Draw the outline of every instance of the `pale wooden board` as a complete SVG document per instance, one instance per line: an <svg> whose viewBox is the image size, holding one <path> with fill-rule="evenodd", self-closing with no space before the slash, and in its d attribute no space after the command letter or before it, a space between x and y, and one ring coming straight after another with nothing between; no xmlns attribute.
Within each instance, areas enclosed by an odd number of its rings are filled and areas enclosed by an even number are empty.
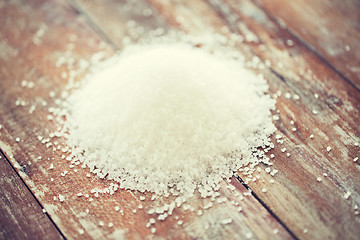
<svg viewBox="0 0 360 240"><path fill-rule="evenodd" d="M360 2L357 0L348 0L344 1L334 0L291 0L257 0L267 11L285 27L289 28L291 32L317 52L337 70L342 74L359 89L360 89L360 18Z"/></svg>
<svg viewBox="0 0 360 240"><path fill-rule="evenodd" d="M87 179L86 174L89 170L78 167L69 168L68 162L61 157L63 151L57 150L54 154L52 147L48 148L37 139L38 135L46 137L57 125L47 119L48 107L53 106L55 99L49 96L49 91L54 91L56 96L60 96L70 74L75 73L75 80L82 77L88 68L80 67L92 59L113 56L114 49L102 42L98 34L90 28L85 17L64 1L26 1L16 0L2 5L0 12L0 20L4 23L1 27L0 86L0 124L4 124L0 137L0 147L20 175L39 201L47 211L65 237L71 239L117 239L123 237L134 239L152 238L149 229L144 226L150 217L157 217L138 209L137 214L131 213L139 204L139 194L127 191L118 191L113 195L101 195L97 198L89 192L95 187L103 188L109 185L108 181L98 179L93 176ZM161 223L156 224L157 231L156 236L187 239L197 238L208 239L235 238L244 238L250 233L253 239L293 239L289 234L253 196L245 197L242 201L239 196L248 191L236 179L230 183L236 187L233 192L226 188L227 183L223 183L221 195L229 200L224 203L216 203L200 217L194 212L177 208L173 214L184 220L184 224L179 226L173 216ZM211 200L202 200L195 195L189 203L197 209ZM141 202L146 210L161 202L150 201L147 194L147 200ZM30 89L19 86L23 80L34 82L34 87ZM220 221L231 216L234 223L223 226ZM237 211L238 207L229 202L236 201L244 208L242 212ZM123 216L114 210L115 206L119 206L125 211ZM76 196L78 192L91 194L89 198ZM101 220L107 225L111 221L115 227L99 226ZM25 106L16 106L16 100L25 100ZM30 115L29 110L35 102L36 110ZM58 201L59 193L66 198L62 203ZM123 21L129 21L130 16L124 15ZM60 176L65 170L70 172L65 176ZM79 229L84 229L85 233L81 235ZM272 234L275 229L279 230L278 234ZM47 106L41 106L45 99ZM50 164L54 164L54 169L50 169ZM60 146L63 140L58 139ZM89 208L89 215L85 212Z"/></svg>
<svg viewBox="0 0 360 240"><path fill-rule="evenodd" d="M255 52L263 61L268 60L273 64L270 69L264 71L273 93L280 89L283 93L277 105L281 112L277 127L286 140L284 144L276 149L275 168L280 170L276 177L277 183L268 187L268 192L262 193L262 188L266 185L259 181L249 184L255 192L298 237L306 239L334 239L343 238L356 239L360 233L359 217L354 215L354 206L359 204L359 165L352 161L358 154L359 148L355 146L355 142L359 142L359 92L342 78L310 50L279 25L267 16L265 12L250 1L227 1L228 5L220 1L212 1L213 9L204 1L180 1L174 2L149 0L171 26L195 34L206 32L206 28L212 28L219 32L225 24L235 32L244 36L245 42L237 47L250 59ZM115 1L103 12L95 11L101 3L97 1L80 1L98 26L103 26L108 22L117 22L117 16L114 12ZM110 29L103 28L104 31L114 43L121 44L121 37ZM286 92L300 95L299 101L283 97ZM292 155L288 158L279 150L285 146ZM348 200L342 199L347 190L353 193ZM295 43L291 48L285 44L289 38ZM269 176L261 171L265 182L269 182ZM326 150L327 145L333 149L329 154ZM312 110L317 110L319 114L313 115ZM293 127L290 123L291 119L296 122ZM308 137L314 133L314 140ZM319 95L318 99L314 98L315 93ZM321 182L316 181L318 177L322 178ZM295 133L290 129L297 127ZM325 172L329 177L323 176ZM302 232L307 229L307 233Z"/></svg>
<svg viewBox="0 0 360 240"><path fill-rule="evenodd" d="M0 239L8 240L15 239L35 239L34 236L38 239L64 239L55 227L47 215L43 212L42 208L28 189L2 154L0 152L0 223Z"/></svg>
<svg viewBox="0 0 360 240"><path fill-rule="evenodd" d="M276 191L272 189L266 194L261 194L262 183L249 184L298 237L320 238L340 238L357 239L360 234L360 223L359 216L354 215L354 207L359 204L359 165L353 162L354 158L359 156L359 148L354 145L359 142L359 96L359 92L340 77L304 46L274 22L269 19L264 12L249 1L229 1L233 12L239 17L238 21L240 30L242 23L246 24L251 31L259 37L259 43L252 46L253 51L263 59L270 59L272 63L272 70L282 77L288 86L283 92L298 93L302 99L298 102L286 100L283 95L278 106L281 111L281 120L277 127L286 137L288 144L284 145L292 155L288 160L278 149L274 154L281 157L275 159L275 165L281 170L278 176L280 184ZM292 119L296 122L294 126L298 129L295 133L291 131L292 125L288 123ZM283 43L288 39L294 40L294 46L290 47ZM342 196L348 191L352 193L351 197L347 202ZM327 146L331 146L333 150L329 153L325 150ZM315 115L311 114L312 109L318 110L319 114ZM320 184L315 180L319 176L323 180ZM304 228L308 229L308 234L302 234ZM309 134L314 134L314 140L309 139ZM318 99L314 98L314 93L319 95ZM283 68L276 63L282 62ZM321 176L326 172L329 177Z"/></svg>

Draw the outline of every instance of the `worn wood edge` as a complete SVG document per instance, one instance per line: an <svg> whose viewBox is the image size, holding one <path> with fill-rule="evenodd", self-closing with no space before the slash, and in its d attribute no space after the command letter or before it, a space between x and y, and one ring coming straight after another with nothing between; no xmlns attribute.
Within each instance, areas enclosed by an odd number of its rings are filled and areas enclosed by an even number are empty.
<svg viewBox="0 0 360 240"><path fill-rule="evenodd" d="M0 149L0 160L1 158L0 171L2 176L0 180L3 184L0 184L1 193L1 201L0 208L2 213L0 224L2 225L0 238L7 239L42 239L50 237L52 239L66 239L51 218L44 210L43 208L36 198L32 193L29 188L10 163L10 162ZM8 202L4 203L3 199L5 196ZM8 213L7 215L4 211Z"/></svg>

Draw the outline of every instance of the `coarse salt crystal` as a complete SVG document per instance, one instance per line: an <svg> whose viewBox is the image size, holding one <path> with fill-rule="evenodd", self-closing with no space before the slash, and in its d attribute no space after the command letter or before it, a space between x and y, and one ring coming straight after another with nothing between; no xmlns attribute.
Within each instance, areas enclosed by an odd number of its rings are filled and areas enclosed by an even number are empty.
<svg viewBox="0 0 360 240"><path fill-rule="evenodd" d="M351 191L350 193L349 191L345 193L343 197L345 198L343 199L348 199L350 197L351 193Z"/></svg>

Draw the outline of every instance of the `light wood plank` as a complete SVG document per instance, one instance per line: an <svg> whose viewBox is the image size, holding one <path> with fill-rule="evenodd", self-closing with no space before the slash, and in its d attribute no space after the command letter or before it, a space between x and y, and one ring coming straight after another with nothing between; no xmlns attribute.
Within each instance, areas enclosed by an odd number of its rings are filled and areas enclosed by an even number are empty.
<svg viewBox="0 0 360 240"><path fill-rule="evenodd" d="M360 88L360 45L359 41L360 37L360 2L356 0L339 1L335 0L295 0L291 1L285 0L257 0L267 11L279 21L284 28L288 28L295 36L303 41L318 53L338 71L356 86L359 91Z"/></svg>

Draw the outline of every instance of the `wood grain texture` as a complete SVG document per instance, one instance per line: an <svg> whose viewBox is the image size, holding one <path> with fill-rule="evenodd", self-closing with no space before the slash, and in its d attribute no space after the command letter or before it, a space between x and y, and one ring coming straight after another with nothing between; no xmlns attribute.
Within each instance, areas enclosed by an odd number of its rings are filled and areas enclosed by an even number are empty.
<svg viewBox="0 0 360 240"><path fill-rule="evenodd" d="M55 121L48 119L49 107L55 106L56 99L60 97L68 81L77 81L86 74L90 66L95 64L100 60L114 55L114 49L100 38L101 33L94 31L82 14L64 1L58 0L47 1L43 0L31 1L14 0L1 5L0 12L1 29L0 54L0 124L4 125L0 132L0 147L25 182L49 214L67 239L119 239L124 238L135 239L154 238L158 237L184 239L241 239L249 237L253 239L293 239L281 225L237 180L233 179L230 183L224 182L220 192L221 197L225 199L224 203L213 202L213 207L198 216L196 211L212 200L196 196L187 203L195 209L176 209L171 217L162 222L158 221L155 225L157 230L155 237L150 233L150 229L145 226L151 217L158 217L144 212L151 208L166 203L162 200L150 201L150 195L146 195L146 200L139 202L139 193L119 190L112 195L107 194L96 196L91 189L108 187L110 182L93 176L87 177L88 169L77 166L71 168L63 156L63 139L59 138L56 145L47 146L39 141L39 136L46 138L57 127ZM126 29L121 29L121 23L125 24L131 19L138 19L129 15L119 14L119 36L137 39ZM139 17L142 26L160 23L163 20L144 20ZM224 225L220 222L230 216L233 220L232 224ZM24 80L35 83L33 87L21 87ZM115 210L115 205L123 209L123 214ZM183 220L184 224L180 226L177 220ZM237 211L239 206L243 208L242 212ZM137 208L141 202L143 209ZM108 223L113 223L114 227L109 227ZM236 188L229 189L230 184ZM135 208L138 213L132 213ZM84 196L78 197L79 192ZM55 96L51 97L51 90ZM69 171L65 176L64 171Z"/></svg>
<svg viewBox="0 0 360 240"><path fill-rule="evenodd" d="M64 239L55 227L47 215L43 212L42 208L31 193L26 187L4 156L0 152L0 217L0 239L8 240L17 239Z"/></svg>
<svg viewBox="0 0 360 240"><path fill-rule="evenodd" d="M359 92L312 51L258 7L252 1L209 1L213 7L203 1L165 1L149 0L148 2L165 18L166 22L173 27L192 34L200 34L211 30L225 35L230 32L241 35L245 41L237 48L250 60L255 55L270 67L261 71L269 81L272 94L281 89L282 93L277 105L280 112L280 118L276 125L285 142L275 150L275 168L281 171L275 176L276 183L268 186L271 177L263 170L257 175L261 175L263 180L254 182L248 181L251 188L280 219L301 239L357 239L360 234L359 217L355 215L355 206L359 206L359 165L352 160L358 156L359 147L355 145L359 140ZM80 1L85 9L98 25L102 26L109 22L116 22L118 18L114 11L117 2L107 2L107 7L101 12L96 11L99 1ZM121 44L121 37L108 28L103 30L115 44ZM298 95L300 99L287 98L285 94L290 92L290 96ZM280 149L285 147L291 155L287 157ZM352 193L348 201L343 198L348 191ZM332 150L327 153L326 146L331 146ZM264 187L269 191L262 193ZM309 138L312 133L315 139ZM320 177L321 181L316 180Z"/></svg>
<svg viewBox="0 0 360 240"><path fill-rule="evenodd" d="M283 28L287 28L299 39L319 54L337 70L356 86L359 91L360 87L360 45L359 41L360 37L360 2L356 0L339 1L335 0L319 0L315 1L309 0L296 0L292 1L284 0L257 0L260 4L280 22Z"/></svg>

